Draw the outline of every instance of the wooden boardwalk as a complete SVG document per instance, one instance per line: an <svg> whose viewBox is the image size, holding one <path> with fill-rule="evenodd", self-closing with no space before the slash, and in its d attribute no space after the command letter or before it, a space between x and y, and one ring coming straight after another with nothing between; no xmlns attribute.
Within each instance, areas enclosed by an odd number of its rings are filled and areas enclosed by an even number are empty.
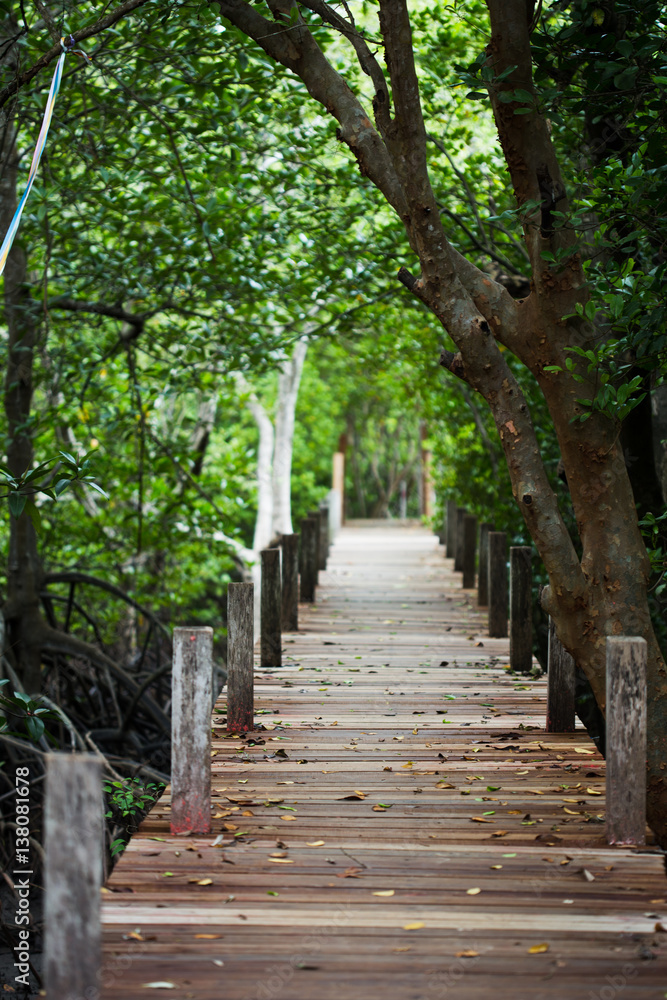
<svg viewBox="0 0 667 1000"><path fill-rule="evenodd" d="M215 805L212 836L170 837L168 793L163 797L126 850L103 895L105 1000L163 995L186 1000L483 1000L657 1000L667 995L667 880L659 852L606 848L604 841L604 762L583 730L571 735L545 734L545 682L508 674L508 641L487 639L483 617L431 534L420 527L347 527L336 543L314 607L301 608L302 633L285 636L286 667L258 673L256 707L262 728L251 739L227 738L221 714L215 714L212 768Z"/></svg>

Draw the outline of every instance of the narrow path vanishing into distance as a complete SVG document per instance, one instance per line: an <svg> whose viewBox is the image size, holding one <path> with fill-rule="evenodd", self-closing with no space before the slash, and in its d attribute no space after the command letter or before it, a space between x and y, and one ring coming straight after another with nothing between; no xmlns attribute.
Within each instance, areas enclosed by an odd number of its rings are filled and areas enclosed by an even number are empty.
<svg viewBox="0 0 667 1000"><path fill-rule="evenodd" d="M284 667L256 672L256 731L249 738L229 737L224 726L224 693L213 716L213 834L173 838L169 832L169 789L129 845L103 892L104 1000L166 996L179 1000L650 1000L667 997L667 883L661 854L654 849L607 848L604 839L604 761L582 727L573 734L545 734L546 682L508 673L508 640L490 639L473 591L465 591L434 536L418 525L356 522L342 530L321 580L316 606L300 606L301 632L284 635Z"/></svg>

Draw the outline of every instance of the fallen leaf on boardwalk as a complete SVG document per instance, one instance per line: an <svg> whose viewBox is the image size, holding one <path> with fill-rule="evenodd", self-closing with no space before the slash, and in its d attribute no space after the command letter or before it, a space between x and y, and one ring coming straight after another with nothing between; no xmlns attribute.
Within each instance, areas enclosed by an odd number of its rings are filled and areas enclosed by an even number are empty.
<svg viewBox="0 0 667 1000"><path fill-rule="evenodd" d="M164 872L162 877L173 877L174 873L169 871L165 872Z"/></svg>
<svg viewBox="0 0 667 1000"><path fill-rule="evenodd" d="M593 789L589 787L586 790L587 793L594 796L598 796L602 795L602 792Z"/></svg>
<svg viewBox="0 0 667 1000"><path fill-rule="evenodd" d="M575 816L581 815L579 812L571 810L566 807L563 807L564 812L570 815L577 815Z"/></svg>
<svg viewBox="0 0 667 1000"><path fill-rule="evenodd" d="M123 939L128 940L132 940L145 941L138 929L137 931L133 931L126 935L123 935Z"/></svg>
<svg viewBox="0 0 667 1000"><path fill-rule="evenodd" d="M403 952L407 952L412 950L411 946L405 946L403 947L398 947L392 948L392 952L396 953Z"/></svg>
<svg viewBox="0 0 667 1000"><path fill-rule="evenodd" d="M528 793L532 794L543 795L544 793L543 791L536 789L524 789L525 792Z"/></svg>
<svg viewBox="0 0 667 1000"><path fill-rule="evenodd" d="M350 867L343 872L337 875L338 878L359 878L363 877L362 875L363 869L358 867Z"/></svg>
<svg viewBox="0 0 667 1000"><path fill-rule="evenodd" d="M448 782L443 781L439 781L435 786L437 788L453 788L457 787L453 784Z"/></svg>
<svg viewBox="0 0 667 1000"><path fill-rule="evenodd" d="M143 988L162 989L172 989L176 988L176 984L166 981L157 981L152 983L142 984Z"/></svg>
<svg viewBox="0 0 667 1000"><path fill-rule="evenodd" d="M365 799L367 793L362 791L356 790L351 794L339 798L338 801L349 800L361 800Z"/></svg>
<svg viewBox="0 0 667 1000"><path fill-rule="evenodd" d="M414 728L416 729L413 729L412 733L416 735L419 731L418 728Z"/></svg>
<svg viewBox="0 0 667 1000"><path fill-rule="evenodd" d="M325 841L321 840L317 841L311 842L306 842L306 846L313 847L318 847L323 846L325 845Z"/></svg>
<svg viewBox="0 0 667 1000"><path fill-rule="evenodd" d="M275 784L279 785L290 785L294 784L294 781L280 781ZM284 800L279 800L282 801Z"/></svg>
<svg viewBox="0 0 667 1000"><path fill-rule="evenodd" d="M497 838L502 837L508 834L509 831L505 830L500 830L492 832L491 836Z"/></svg>
<svg viewBox="0 0 667 1000"><path fill-rule="evenodd" d="M489 867L494 870L499 870L503 868L503 866L501 865L494 865Z"/></svg>
<svg viewBox="0 0 667 1000"><path fill-rule="evenodd" d="M254 816L255 814L250 810L246 810L241 813L241 815L246 817L249 816Z"/></svg>
<svg viewBox="0 0 667 1000"><path fill-rule="evenodd" d="M415 923L410 923L403 926L403 930L415 930L423 928L426 924L423 922L413 922Z"/></svg>
<svg viewBox="0 0 667 1000"><path fill-rule="evenodd" d="M404 736L396 736L392 738L394 739L392 740L398 741L402 741L404 740Z"/></svg>
<svg viewBox="0 0 667 1000"><path fill-rule="evenodd" d="M375 891L372 893L374 896L385 897L390 897L395 894L395 890L391 889L393 890Z"/></svg>
<svg viewBox="0 0 667 1000"><path fill-rule="evenodd" d="M372 807L372 811L383 812L387 810L392 807L392 804L378 803Z"/></svg>
<svg viewBox="0 0 667 1000"><path fill-rule="evenodd" d="M250 799L246 797L235 797L225 796L226 799L234 804L247 806L256 804L253 799Z"/></svg>
<svg viewBox="0 0 667 1000"><path fill-rule="evenodd" d="M471 817L471 821L482 823L494 823L494 821L483 817L472 816L474 817Z"/></svg>
<svg viewBox="0 0 667 1000"><path fill-rule="evenodd" d="M296 821L298 817L290 815L286 815L288 816L283 816L279 817L280 820L288 822L291 821Z"/></svg>
<svg viewBox="0 0 667 1000"><path fill-rule="evenodd" d="M269 857L268 860L274 863L289 864L293 864L294 862L293 860L285 858L279 858Z"/></svg>
<svg viewBox="0 0 667 1000"><path fill-rule="evenodd" d="M200 934L196 934L193 936L197 939L218 939L224 936L220 934L210 934L202 933Z"/></svg>
<svg viewBox="0 0 667 1000"><path fill-rule="evenodd" d="M584 878L587 882L591 882L595 880L595 876L588 870L584 868L581 872Z"/></svg>
<svg viewBox="0 0 667 1000"><path fill-rule="evenodd" d="M198 878L188 879L188 882L204 886L213 884L213 880L209 878L201 880L197 879Z"/></svg>
<svg viewBox="0 0 667 1000"><path fill-rule="evenodd" d="M541 943L536 945L532 946L528 949L528 954L537 954L544 953L548 951L550 946L548 943Z"/></svg>
<svg viewBox="0 0 667 1000"><path fill-rule="evenodd" d="M411 761L407 761L405 764L401 765L404 768L409 768L413 767L413 762Z"/></svg>
<svg viewBox="0 0 667 1000"><path fill-rule="evenodd" d="M474 957L478 957L479 953L473 950L467 950L463 951L455 952L455 957L467 957L469 958Z"/></svg>
<svg viewBox="0 0 667 1000"><path fill-rule="evenodd" d="M476 895L482 892L481 888L475 887L477 888L473 888L466 890L466 894L471 895Z"/></svg>
<svg viewBox="0 0 667 1000"><path fill-rule="evenodd" d="M394 769L390 766L386 766L382 768L385 771L390 772Z"/></svg>
<svg viewBox="0 0 667 1000"><path fill-rule="evenodd" d="M588 755L593 755L594 751L586 749L580 748L574 748L576 753Z"/></svg>
<svg viewBox="0 0 667 1000"><path fill-rule="evenodd" d="M521 810L507 810L507 814L512 815L521 815Z"/></svg>
<svg viewBox="0 0 667 1000"><path fill-rule="evenodd" d="M238 830L238 826L232 823L227 822L223 824L224 828L228 831L234 831Z"/></svg>

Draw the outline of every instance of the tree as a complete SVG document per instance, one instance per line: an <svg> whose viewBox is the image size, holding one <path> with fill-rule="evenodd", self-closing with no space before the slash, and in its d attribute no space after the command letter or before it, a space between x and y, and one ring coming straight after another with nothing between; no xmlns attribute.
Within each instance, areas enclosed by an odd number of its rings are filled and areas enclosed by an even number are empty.
<svg viewBox="0 0 667 1000"><path fill-rule="evenodd" d="M583 235L574 223L578 220L534 80L531 38L541 6L525 0L488 0L491 37L476 68L491 101L496 126L518 207L531 274L530 294L515 301L504 287L454 248L432 188L429 145L420 97L420 87L407 0L379 0L377 23L365 4L357 26L347 4L340 10L322 0L271 0L256 5L240 0L215 0L226 24L235 27L302 80L309 94L338 121L337 137L350 148L361 170L402 220L420 274L401 269L398 279L436 317L453 342L455 350L442 350L442 365L488 401L500 436L515 497L550 578L541 601L555 622L559 637L587 674L599 705L605 705L605 638L609 635L643 635L648 642L649 728L648 775L649 819L659 838L667 844L667 673L651 623L647 598L649 563L639 527L632 489L619 440L622 404L613 412L595 405L597 388L589 378L587 355L605 321L593 305L582 258L595 237L595 221ZM525 396L501 349L511 351L537 380L557 436L578 530L577 548L568 532L544 468ZM372 111L367 106L357 68L350 62L341 74L341 38L347 41L372 89ZM373 50L379 43L384 54L385 68Z"/></svg>

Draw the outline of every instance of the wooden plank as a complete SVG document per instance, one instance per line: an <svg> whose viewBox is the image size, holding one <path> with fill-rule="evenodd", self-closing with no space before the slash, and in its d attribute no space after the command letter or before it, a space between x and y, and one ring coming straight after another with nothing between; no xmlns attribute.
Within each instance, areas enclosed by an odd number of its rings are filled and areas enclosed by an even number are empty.
<svg viewBox="0 0 667 1000"><path fill-rule="evenodd" d="M213 630L209 627L176 627L173 634L172 698L171 833L176 834L209 832L210 828L210 757L211 737L210 714L213 666L212 659Z"/></svg>
<svg viewBox="0 0 667 1000"><path fill-rule="evenodd" d="M45 980L50 1000L65 1000L97 994L101 957L100 920L100 887L102 880L103 814L100 758L93 755L51 753L46 757L47 769L45 808ZM18 974L29 973L28 961L20 950L16 956ZM19 899L29 899L27 889L22 889L22 879L16 875ZM26 927L21 918L18 926Z"/></svg>

